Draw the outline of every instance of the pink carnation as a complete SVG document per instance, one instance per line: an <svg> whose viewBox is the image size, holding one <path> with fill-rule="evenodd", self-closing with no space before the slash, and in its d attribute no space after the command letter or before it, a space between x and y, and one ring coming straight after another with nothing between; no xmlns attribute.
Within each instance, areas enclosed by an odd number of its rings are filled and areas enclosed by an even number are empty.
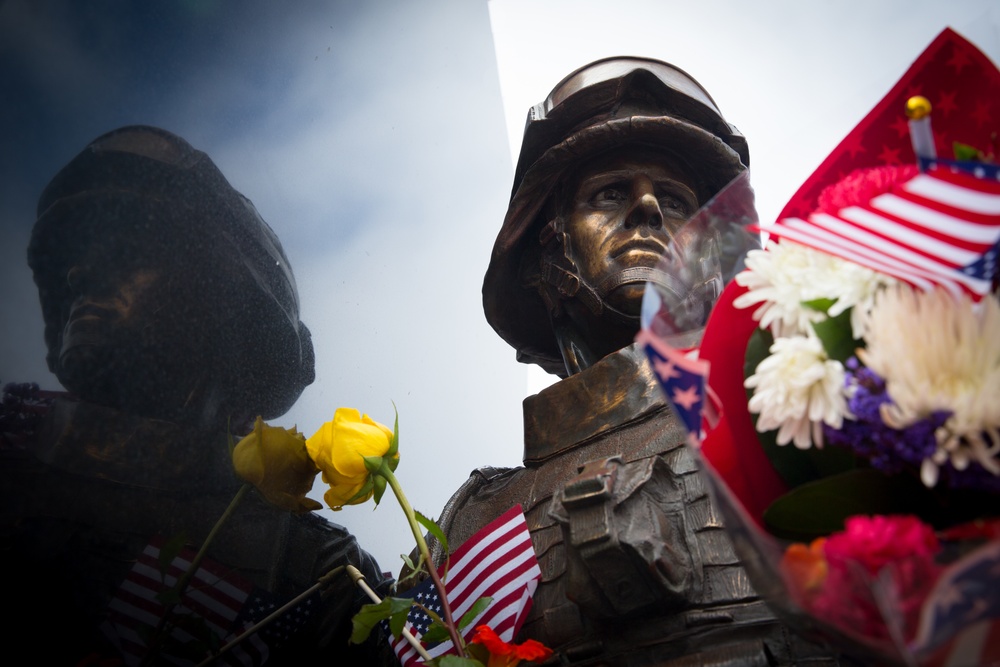
<svg viewBox="0 0 1000 667"><path fill-rule="evenodd" d="M859 516L847 518L844 532L831 535L824 544L825 553L831 567L844 566L851 561L861 563L870 574L875 575L886 565L911 557L929 559L940 551L940 545L932 528L913 516Z"/></svg>
<svg viewBox="0 0 1000 667"><path fill-rule="evenodd" d="M912 516L854 516L845 521L845 531L830 536L823 545L828 569L821 591L810 600L809 607L816 615L825 618L847 631L858 632L870 638L885 639L891 637L885 618L901 623L904 636L910 637L916 628L922 604L940 573L941 567L934 562L934 557L941 548L931 527ZM878 598L889 608L885 612L879 607Z"/></svg>

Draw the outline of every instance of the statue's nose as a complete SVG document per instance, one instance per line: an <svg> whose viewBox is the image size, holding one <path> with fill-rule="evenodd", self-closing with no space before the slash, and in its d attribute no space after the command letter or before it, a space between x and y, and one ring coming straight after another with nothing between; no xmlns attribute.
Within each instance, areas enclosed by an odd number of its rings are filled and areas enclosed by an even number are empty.
<svg viewBox="0 0 1000 667"><path fill-rule="evenodd" d="M659 202L650 188L638 187L634 195L634 202L627 216L625 224L627 228L645 226L656 229L663 226L663 216Z"/></svg>
<svg viewBox="0 0 1000 667"><path fill-rule="evenodd" d="M107 267L98 267L87 261L80 261L69 268L66 273L66 281L71 293L78 295L103 293L113 286L111 278L114 269Z"/></svg>
<svg viewBox="0 0 1000 667"><path fill-rule="evenodd" d="M66 277L67 284L70 289L77 292L86 283L88 270L86 266L79 264L71 266L67 272Z"/></svg>

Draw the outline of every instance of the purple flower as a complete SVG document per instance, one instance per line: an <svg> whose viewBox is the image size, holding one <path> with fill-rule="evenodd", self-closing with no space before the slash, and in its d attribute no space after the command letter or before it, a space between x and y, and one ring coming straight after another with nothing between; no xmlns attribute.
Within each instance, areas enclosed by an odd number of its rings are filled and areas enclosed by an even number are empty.
<svg viewBox="0 0 1000 667"><path fill-rule="evenodd" d="M882 404L892 403L887 393L884 380L872 370L860 364L853 356L845 364L845 382L852 390L847 404L855 420L846 419L839 430L824 425L824 441L833 445L846 447L867 460L876 469L889 475L906 470L919 470L921 463L935 452L937 445L935 433L952 414L948 411L937 411L903 429L890 428L882 420L880 412ZM948 461L941 468L941 480L950 487L985 491L1000 492L1000 479L974 461L964 470L958 470Z"/></svg>

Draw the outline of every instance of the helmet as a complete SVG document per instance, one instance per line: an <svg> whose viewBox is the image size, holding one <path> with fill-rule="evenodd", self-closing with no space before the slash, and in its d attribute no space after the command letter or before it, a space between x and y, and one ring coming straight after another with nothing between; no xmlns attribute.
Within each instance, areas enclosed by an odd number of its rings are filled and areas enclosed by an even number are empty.
<svg viewBox="0 0 1000 667"><path fill-rule="evenodd" d="M670 152L689 168L703 203L749 166L747 142L737 129L726 122L709 94L693 78L678 68L657 60L634 57L616 57L600 60L576 70L557 84L545 101L529 110L509 208L495 243L483 287L484 310L489 324L518 351L519 362L540 364L546 371L565 376L561 353L551 327L548 307L536 288L528 286L522 261L527 249L538 245L538 234L546 225L541 212L558 184L587 158L622 146L639 145Z"/></svg>
<svg viewBox="0 0 1000 667"><path fill-rule="evenodd" d="M67 272L80 251L102 238L123 237L145 252L179 252L192 270L214 275L224 271L226 280L238 282L239 298L222 298L212 306L228 310L232 321L255 324L227 329L225 335L235 337L229 345L239 349L240 367L231 369L230 386L238 387L239 408L270 418L284 414L314 377L314 353L309 330L299 320L299 303L295 280L279 240L248 199L233 188L209 157L169 131L147 126L128 126L109 132L93 141L51 180L40 197L27 258L40 292L50 370L57 368L66 308L74 297L67 284Z"/></svg>

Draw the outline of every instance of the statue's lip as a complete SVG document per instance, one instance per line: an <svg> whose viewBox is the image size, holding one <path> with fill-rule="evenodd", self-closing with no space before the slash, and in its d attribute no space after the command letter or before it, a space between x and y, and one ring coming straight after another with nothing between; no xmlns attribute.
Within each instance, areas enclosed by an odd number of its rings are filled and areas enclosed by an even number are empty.
<svg viewBox="0 0 1000 667"><path fill-rule="evenodd" d="M92 303L85 303L71 308L67 322L68 324L90 319L105 319L114 312L112 309Z"/></svg>
<svg viewBox="0 0 1000 667"><path fill-rule="evenodd" d="M638 237L625 242L612 254L616 258L629 253L637 251L644 251L655 254L659 256L669 256L672 254L669 250L667 245L651 237Z"/></svg>

